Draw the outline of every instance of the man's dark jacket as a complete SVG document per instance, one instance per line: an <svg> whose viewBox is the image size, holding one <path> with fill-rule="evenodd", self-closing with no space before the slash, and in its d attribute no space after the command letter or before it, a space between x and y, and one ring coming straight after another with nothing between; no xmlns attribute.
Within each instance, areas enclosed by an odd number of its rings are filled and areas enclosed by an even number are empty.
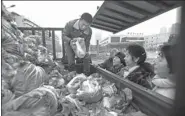
<svg viewBox="0 0 185 116"><path fill-rule="evenodd" d="M63 36L66 36L72 39L74 38L81 37L85 39L85 42L87 53L89 50L90 41L92 33L92 29L89 27L87 30L83 31L82 31L78 29L74 28L74 24L78 21L78 19L74 19L76 20L73 20L67 23L63 31Z"/></svg>

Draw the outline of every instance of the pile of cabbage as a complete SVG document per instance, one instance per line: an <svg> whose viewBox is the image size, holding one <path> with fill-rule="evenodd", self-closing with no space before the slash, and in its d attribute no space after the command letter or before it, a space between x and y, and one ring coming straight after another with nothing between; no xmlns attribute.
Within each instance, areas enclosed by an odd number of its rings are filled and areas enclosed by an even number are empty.
<svg viewBox="0 0 185 116"><path fill-rule="evenodd" d="M131 90L127 88L120 90L118 90L114 84L102 78L99 74L95 73L88 77L87 77L83 74L77 74L66 86L67 92L65 93L61 93L59 100L59 102L61 105L61 112L57 113L57 115L61 115L68 116L70 115L75 116L119 116L117 115L128 113L128 110L132 110L135 111L129 106L132 99L132 92Z"/></svg>
<svg viewBox="0 0 185 116"><path fill-rule="evenodd" d="M47 89L41 89L46 88L45 85L49 85L51 74L54 70L56 70L63 75L68 73L68 71L63 70L63 67L57 63L53 61L47 52L47 49L41 45L41 36L32 35L25 37L23 33L18 29L14 22L10 12L7 11L4 5L2 5L2 18L1 16L2 22L2 36L1 40L2 48L1 46L2 60L1 58L2 68L1 78L2 84L1 92L2 100L2 107L3 115L24 115L17 112L22 109L30 109L32 102L36 103L37 100L42 99L46 97L51 94L56 98L52 91L55 91L55 88L51 86ZM59 102L55 98L54 105L55 105ZM32 99L33 97L35 98L35 91L36 93L36 97L39 97L39 99ZM49 98L48 108L51 104ZM37 93L38 90L42 93ZM53 99L51 99L51 103L52 101ZM44 104L46 103L48 102L44 102Z"/></svg>
<svg viewBox="0 0 185 116"><path fill-rule="evenodd" d="M2 86L1 90L2 102L2 115L5 116L116 116L119 114L127 114L130 112L136 112L136 109L132 107L131 103L132 99L132 93L130 89L126 88L122 90L117 89L115 85L109 81L105 80L98 74L93 74L87 78L84 74L78 74L75 72L69 72L64 70L63 66L58 63L53 61L46 47L42 46L42 41L40 36L32 35L26 36L18 29L12 19L11 15L3 5L2 28L2 39L1 37L2 46L1 50L2 56L2 72L1 76Z"/></svg>
<svg viewBox="0 0 185 116"><path fill-rule="evenodd" d="M15 92L10 90L7 84L3 82L2 88L3 88L2 110L2 114L5 116L18 116L16 115L25 116L57 116L117 116L121 114L127 114L130 112L136 112L137 110L131 106L132 97L132 93L130 89L126 88L119 91L114 84L108 81L103 79L99 74L93 74L87 78L84 74L76 74L76 72L71 72L66 75L61 75L57 76L58 72L57 71L53 71L48 83L43 81L43 85L39 83L35 84L33 80L31 83L24 82L29 85L24 85L18 84L14 90L18 90ZM30 89L26 91L21 89L25 87ZM33 82L34 86L31 86L30 86ZM38 88L37 84L40 84ZM34 87L36 88L30 88Z"/></svg>

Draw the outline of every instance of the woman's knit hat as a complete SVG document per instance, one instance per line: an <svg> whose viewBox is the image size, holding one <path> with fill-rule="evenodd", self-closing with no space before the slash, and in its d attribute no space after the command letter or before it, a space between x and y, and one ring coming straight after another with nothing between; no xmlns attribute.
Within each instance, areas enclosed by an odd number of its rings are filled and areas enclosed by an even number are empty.
<svg viewBox="0 0 185 116"><path fill-rule="evenodd" d="M125 54L121 52L118 52L115 56L119 57L121 62L125 67L126 65L125 61L124 57L125 59Z"/></svg>

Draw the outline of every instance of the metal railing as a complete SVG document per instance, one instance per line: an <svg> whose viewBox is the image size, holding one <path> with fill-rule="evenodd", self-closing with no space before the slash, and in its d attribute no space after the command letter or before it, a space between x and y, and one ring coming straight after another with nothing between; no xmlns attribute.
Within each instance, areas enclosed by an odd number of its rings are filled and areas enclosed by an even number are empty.
<svg viewBox="0 0 185 116"><path fill-rule="evenodd" d="M24 31L31 31L32 33L32 35L36 35L36 31L41 31L42 35L42 38L43 46L46 47L46 36L45 36L47 31L51 32L52 43L53 53L53 60L58 60L64 58L65 54L64 48L64 44L62 40L62 49L63 57L61 58L57 58L56 53L56 38L55 31L61 31L61 40L62 38L62 34L63 36L62 31L63 33L63 28L48 28L34 27L18 27L18 29L24 33ZM49 35L50 37L50 34Z"/></svg>
<svg viewBox="0 0 185 116"><path fill-rule="evenodd" d="M103 78L105 78L111 82L114 82L118 89L122 89L126 87L127 88L131 89L133 94L133 103L138 106L140 110L149 116L169 116L168 113L172 108L173 104L173 100L170 99L154 92L154 91L147 89L139 85L128 80L126 80L121 77L106 70L99 67L95 67L91 65L91 69L92 73L96 73L94 72L101 74Z"/></svg>

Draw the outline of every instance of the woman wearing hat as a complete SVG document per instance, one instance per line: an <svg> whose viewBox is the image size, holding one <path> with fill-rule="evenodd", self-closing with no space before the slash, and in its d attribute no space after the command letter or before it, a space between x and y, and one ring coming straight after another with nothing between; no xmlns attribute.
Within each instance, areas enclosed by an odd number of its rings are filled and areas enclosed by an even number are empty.
<svg viewBox="0 0 185 116"><path fill-rule="evenodd" d="M98 65L100 66L100 67L105 69L113 73L118 74L119 74L122 68L126 66L125 59L124 61L125 55L125 54L121 52L118 52L114 54L115 55L111 57L103 63Z"/></svg>

